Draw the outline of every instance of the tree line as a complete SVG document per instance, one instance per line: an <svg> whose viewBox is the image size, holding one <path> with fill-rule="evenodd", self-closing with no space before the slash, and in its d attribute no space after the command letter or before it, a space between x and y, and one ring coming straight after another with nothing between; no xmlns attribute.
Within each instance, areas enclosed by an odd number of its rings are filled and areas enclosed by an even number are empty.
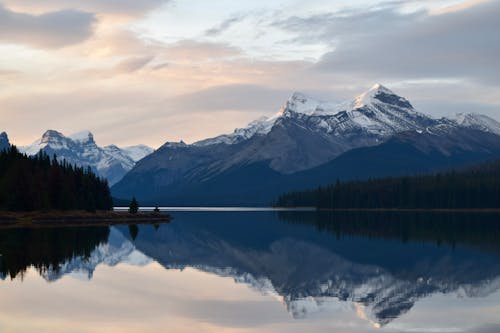
<svg viewBox="0 0 500 333"><path fill-rule="evenodd" d="M100 178L94 174L90 167L85 168L71 165L65 161L58 161L56 156L50 157L41 150L36 156L29 157L19 152L14 145L0 153L0 210L9 211L61 210L82 210L91 211L112 209L113 203L107 180Z"/></svg>
<svg viewBox="0 0 500 333"><path fill-rule="evenodd" d="M500 208L500 161L495 161L461 171L451 171L428 175L384 178L342 182L338 181L334 184L312 190L284 194L276 201L275 206L290 207L308 206L323 209L475 209Z"/></svg>

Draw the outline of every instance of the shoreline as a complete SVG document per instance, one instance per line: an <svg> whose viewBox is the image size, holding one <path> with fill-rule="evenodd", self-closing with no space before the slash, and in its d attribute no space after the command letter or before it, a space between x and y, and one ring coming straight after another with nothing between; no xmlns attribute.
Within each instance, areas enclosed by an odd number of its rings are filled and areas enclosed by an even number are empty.
<svg viewBox="0 0 500 333"><path fill-rule="evenodd" d="M171 222L172 218L169 214L165 213L144 212L140 212L136 214L131 214L127 212L103 211L98 211L94 213L83 211L54 211L40 212L37 211L33 212L0 212L0 228L6 228L29 227L37 228L42 227L63 227L86 226L106 226L117 225L140 224L159 224Z"/></svg>

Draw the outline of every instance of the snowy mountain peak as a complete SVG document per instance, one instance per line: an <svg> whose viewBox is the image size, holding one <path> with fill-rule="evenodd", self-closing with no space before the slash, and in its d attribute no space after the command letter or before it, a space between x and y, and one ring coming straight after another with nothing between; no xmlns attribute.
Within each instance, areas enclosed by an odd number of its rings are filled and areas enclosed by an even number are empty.
<svg viewBox="0 0 500 333"><path fill-rule="evenodd" d="M386 93L389 94L394 94L394 92L389 89L381 84L379 83L375 83L369 90L369 91L373 91Z"/></svg>
<svg viewBox="0 0 500 333"><path fill-rule="evenodd" d="M362 94L357 97L352 104L352 109L360 108L371 105L380 103L396 105L404 108L413 109L412 105L409 102L406 98L399 96L392 91L381 84L377 83L368 90Z"/></svg>
<svg viewBox="0 0 500 333"><path fill-rule="evenodd" d="M236 129L233 133L219 136L197 142L193 145L200 146L207 146L215 144L235 144L251 138L257 134L264 135L270 132L279 119L295 118L308 119L311 124L316 124L314 130L318 132L324 132L328 135L343 136L348 132L364 131L377 136L384 137L399 131L418 129L426 126L429 118L415 111L408 100L397 95L389 89L380 84L376 84L354 100L341 103L330 103L313 98L301 92L294 92L291 96L274 116L269 118L264 117L250 123L247 127Z"/></svg>
<svg viewBox="0 0 500 333"><path fill-rule="evenodd" d="M454 119L458 125L492 133L500 135L500 123L497 121L487 116L479 114L471 113L466 114L464 113L457 113Z"/></svg>
<svg viewBox="0 0 500 333"><path fill-rule="evenodd" d="M290 115L290 112L309 115L314 113L318 107L322 102L314 99L310 97L303 93L298 92L294 92L282 108L279 113L280 114L285 117Z"/></svg>
<svg viewBox="0 0 500 333"><path fill-rule="evenodd" d="M20 150L28 155L34 155L38 153L42 150L51 156L55 153L59 160L65 160L71 164L85 167L90 166L99 176L107 178L109 183L113 184L120 180L126 173L133 168L138 157L143 157L151 152L153 149L147 149L141 146L142 152L135 151L135 147L128 147L133 149L122 149L113 145L105 147L100 147L95 143L93 134L89 131L82 131L67 137L57 131L49 130L44 133L42 137L29 146L24 147L20 147Z"/></svg>
<svg viewBox="0 0 500 333"><path fill-rule="evenodd" d="M72 141L67 138L61 133L57 131L53 130L47 130L42 136L40 140L35 141L32 145L23 150L29 155L33 155L38 153L42 148L49 147L53 149L68 149Z"/></svg>
<svg viewBox="0 0 500 333"><path fill-rule="evenodd" d="M53 140L57 140L65 138L63 134L57 131L53 130L47 130L42 136L40 143L49 143L55 141Z"/></svg>
<svg viewBox="0 0 500 333"><path fill-rule="evenodd" d="M72 140L76 142L87 143L95 143L93 134L90 131L86 130L84 131L78 132L73 134L68 137L72 139Z"/></svg>
<svg viewBox="0 0 500 333"><path fill-rule="evenodd" d="M130 146L122 148L123 151L135 162L139 161L140 160L150 154L154 152L154 149L145 145L137 145L135 146Z"/></svg>

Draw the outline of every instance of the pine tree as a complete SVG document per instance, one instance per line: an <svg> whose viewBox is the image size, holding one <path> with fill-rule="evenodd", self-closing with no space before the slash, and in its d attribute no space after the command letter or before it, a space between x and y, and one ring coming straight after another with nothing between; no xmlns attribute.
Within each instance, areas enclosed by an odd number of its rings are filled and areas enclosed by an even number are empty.
<svg viewBox="0 0 500 333"><path fill-rule="evenodd" d="M133 197L130 203L129 208L129 213L133 214L137 214L139 209L139 205L135 197Z"/></svg>
<svg viewBox="0 0 500 333"><path fill-rule="evenodd" d="M54 155L52 161L48 155L42 152L33 157L29 157L19 152L13 145L9 150L0 152L0 210L17 211L50 210L86 210L90 211L101 210L110 210L112 206L112 200L107 181L99 178L90 169L85 172L83 168L73 166L65 161L59 163Z"/></svg>

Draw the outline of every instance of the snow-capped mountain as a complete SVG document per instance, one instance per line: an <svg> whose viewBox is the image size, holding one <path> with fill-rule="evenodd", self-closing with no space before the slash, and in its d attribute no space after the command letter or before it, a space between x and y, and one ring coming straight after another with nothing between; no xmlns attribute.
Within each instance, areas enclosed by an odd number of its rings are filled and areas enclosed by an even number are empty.
<svg viewBox="0 0 500 333"><path fill-rule="evenodd" d="M9 148L10 146L10 144L8 136L6 132L2 132L1 134L0 132L0 151L2 151Z"/></svg>
<svg viewBox="0 0 500 333"><path fill-rule="evenodd" d="M128 198L135 195L144 201L184 204L236 204L268 204L275 192L300 189L286 185L292 183L282 175L297 175L332 161L344 154L359 148L378 146L403 133L411 133L414 146L419 140L440 145L440 140L427 140L429 136L441 136L443 142L452 143L445 149L435 149L440 154L446 155L450 151L456 152L465 147L472 157L463 156L461 160L463 164L487 158L487 156L474 154L478 151L495 155L497 150L479 143L486 134L494 136L485 140L489 143L500 139L500 123L486 116L468 114L450 118L436 119L415 110L410 102L378 83L351 101L336 104L317 100L300 93L294 93L275 115L269 118L261 118L234 132L190 144L168 142L155 152L138 163L112 190L116 197ZM404 169L408 173L431 171L438 165L421 169ZM364 178L365 174L350 175L354 178ZM301 188L307 188L307 182L301 182ZM218 193L224 202L215 198ZM309 186L318 186L312 182Z"/></svg>
<svg viewBox="0 0 500 333"><path fill-rule="evenodd" d="M298 119L307 122L309 128L323 134L338 137L343 137L361 133L378 137L386 137L398 132L415 129L422 129L434 122L429 117L416 111L407 99L399 96L387 88L379 84L375 85L352 101L338 104L317 100L299 92L295 92L275 116L269 118L264 117L250 123L247 127L235 130L232 134L223 135L193 143L198 146L204 146L222 143L227 144L232 144L247 140L256 135L264 135L269 133L277 123L287 118Z"/></svg>
<svg viewBox="0 0 500 333"><path fill-rule="evenodd" d="M455 122L460 126L479 130L492 133L500 136L500 123L496 121L490 117L484 115L472 113L467 114L459 113L454 118L450 119Z"/></svg>
<svg viewBox="0 0 500 333"><path fill-rule="evenodd" d="M32 145L20 148L21 151L29 155L35 155L41 150L50 155L56 154L59 160L65 160L70 163L81 166L90 166L99 175L107 179L111 185L120 180L127 172L133 168L137 160L153 150L145 146L130 147L123 149L113 145L104 147L100 147L96 144L93 134L88 131L83 131L69 136L65 136L61 133L53 130L47 130L40 139L36 140Z"/></svg>
<svg viewBox="0 0 500 333"><path fill-rule="evenodd" d="M138 145L134 146L122 147L121 150L135 162L137 162L145 157L150 154L154 152L154 149L145 145Z"/></svg>

